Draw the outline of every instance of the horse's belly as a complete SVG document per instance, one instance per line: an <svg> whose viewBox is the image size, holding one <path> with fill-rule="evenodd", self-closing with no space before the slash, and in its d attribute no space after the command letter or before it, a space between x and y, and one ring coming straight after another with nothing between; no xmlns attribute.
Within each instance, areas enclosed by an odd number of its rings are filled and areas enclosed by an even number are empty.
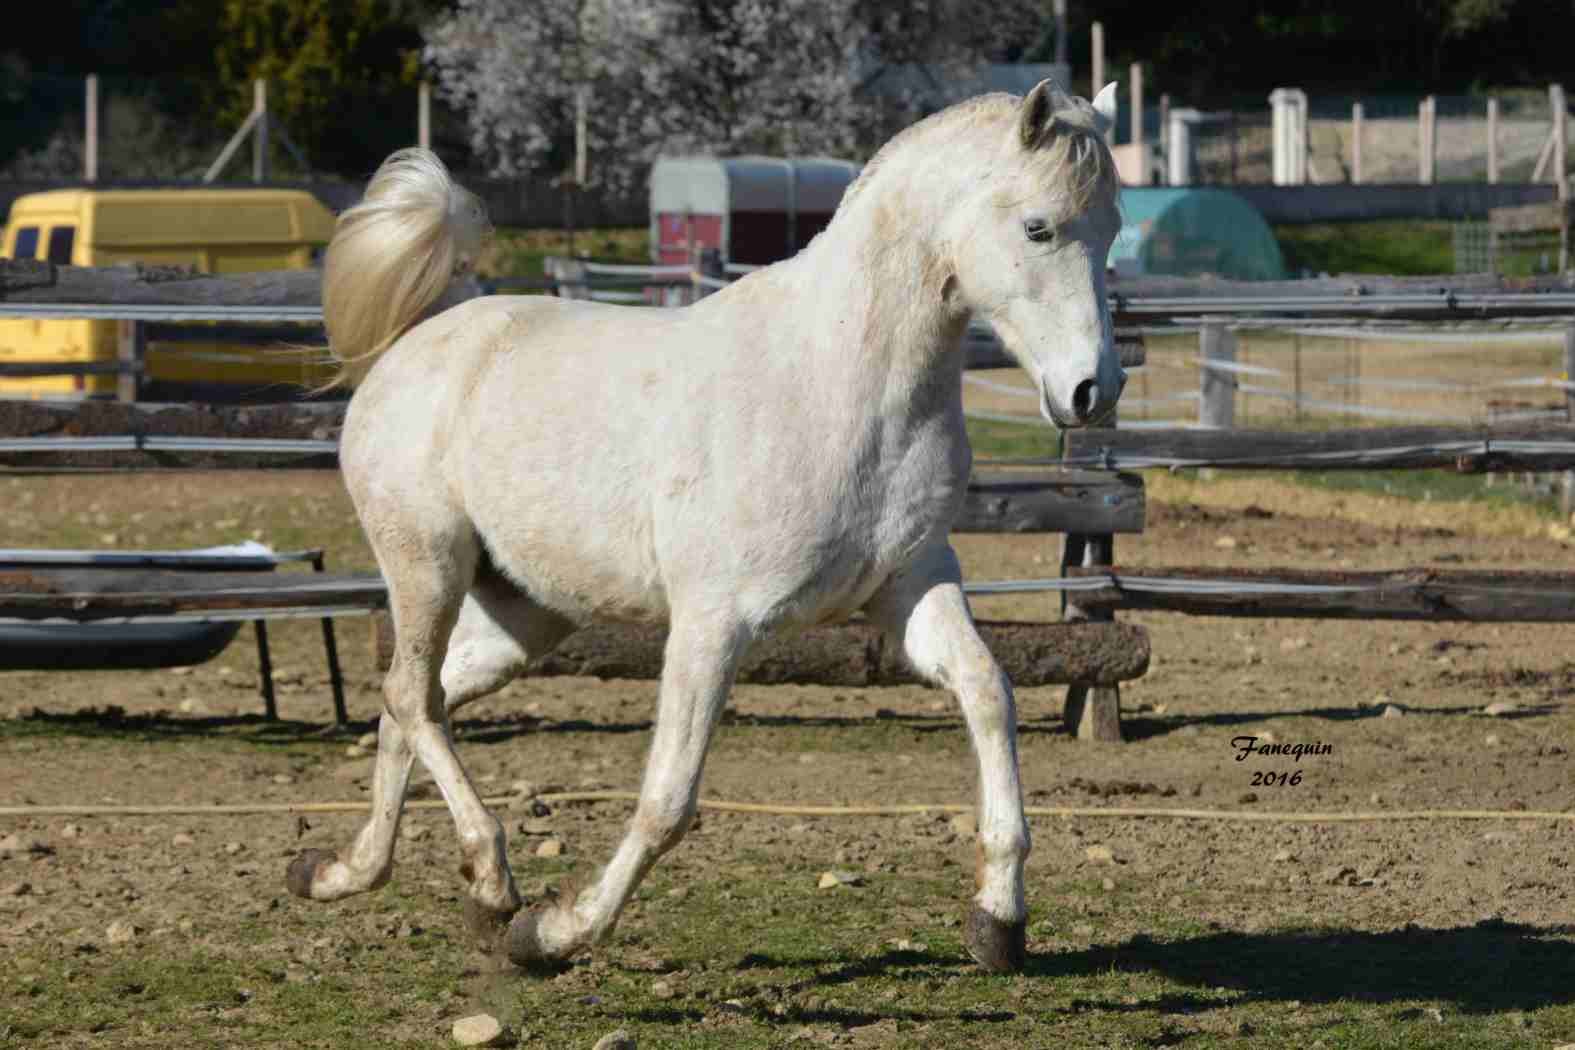
<svg viewBox="0 0 1575 1050"><path fill-rule="evenodd" d="M610 515L553 517L531 513L515 501L518 514L472 515L494 566L535 601L580 624L599 619L665 623L668 612L667 597L649 550L645 529L627 517Z"/></svg>

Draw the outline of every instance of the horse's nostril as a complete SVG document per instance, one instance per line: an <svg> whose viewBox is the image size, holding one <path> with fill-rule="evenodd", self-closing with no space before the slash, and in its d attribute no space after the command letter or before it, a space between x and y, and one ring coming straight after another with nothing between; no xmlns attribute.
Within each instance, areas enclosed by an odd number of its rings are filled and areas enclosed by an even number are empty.
<svg viewBox="0 0 1575 1050"><path fill-rule="evenodd" d="M1074 414L1080 422L1085 422L1093 417L1098 395L1097 383L1093 380L1083 380L1074 390L1072 400L1072 407Z"/></svg>

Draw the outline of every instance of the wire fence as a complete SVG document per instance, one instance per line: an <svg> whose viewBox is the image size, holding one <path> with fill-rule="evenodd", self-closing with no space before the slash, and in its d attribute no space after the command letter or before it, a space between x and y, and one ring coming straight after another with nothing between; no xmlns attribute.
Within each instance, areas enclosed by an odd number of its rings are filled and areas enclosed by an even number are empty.
<svg viewBox="0 0 1575 1050"><path fill-rule="evenodd" d="M1483 181L1534 182L1550 176L1546 148L1554 116L1547 91L1525 90L1497 94L1441 95L1405 94L1308 96L1306 118L1307 182L1317 184L1350 182L1413 183L1424 181L1425 104L1430 102L1436 126L1430 180L1441 182ZM1191 114L1188 119L1192 153L1189 179L1198 184L1267 183L1273 181L1273 133L1271 109L1266 99ZM1155 172L1165 172L1169 114L1186 104L1169 100L1144 107L1144 137L1160 160L1150 165ZM1131 142L1131 120L1128 114L1118 127L1116 143ZM1356 165L1357 111L1360 106L1360 171ZM1496 160L1490 164L1490 138L1496 148Z"/></svg>
<svg viewBox="0 0 1575 1050"><path fill-rule="evenodd" d="M1567 370L1565 328L1496 327L1438 329L1410 327L1319 326L1302 323L1278 328L1237 330L1234 360L1206 360L1200 356L1197 333L1157 327L1144 329L1145 365L1127 369L1129 382L1120 404L1119 427L1199 425L1206 375L1226 378L1235 425L1264 427L1377 426L1410 423L1461 425L1569 419L1569 396L1575 389ZM974 410L1012 421L1033 422L1038 395L1026 378L1005 373L966 375Z"/></svg>

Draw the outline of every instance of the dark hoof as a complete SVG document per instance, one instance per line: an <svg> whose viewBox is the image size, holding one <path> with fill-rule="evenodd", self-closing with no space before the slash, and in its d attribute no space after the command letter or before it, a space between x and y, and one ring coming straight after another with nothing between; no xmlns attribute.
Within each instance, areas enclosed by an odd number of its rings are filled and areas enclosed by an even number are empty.
<svg viewBox="0 0 1575 1050"><path fill-rule="evenodd" d="M561 969L568 965L566 960L550 955L539 940L538 929L540 918L544 912L543 905L528 909L523 909L515 914L510 922L504 940L504 946L507 957L515 965L529 970L548 971Z"/></svg>
<svg viewBox="0 0 1575 1050"><path fill-rule="evenodd" d="M972 957L987 971L994 973L1013 973L1023 970L1026 958L1026 920L1008 924L994 917L975 904L971 904L964 925L964 941Z"/></svg>
<svg viewBox="0 0 1575 1050"><path fill-rule="evenodd" d="M492 910L468 896L464 899L463 914L465 926L482 950L489 953L495 953L503 949L511 918L516 914L517 910Z"/></svg>
<svg viewBox="0 0 1575 1050"><path fill-rule="evenodd" d="M337 855L334 851L311 848L303 851L292 860L288 867L286 875L286 884L291 893L302 898L311 899L311 888L318 868L338 861Z"/></svg>

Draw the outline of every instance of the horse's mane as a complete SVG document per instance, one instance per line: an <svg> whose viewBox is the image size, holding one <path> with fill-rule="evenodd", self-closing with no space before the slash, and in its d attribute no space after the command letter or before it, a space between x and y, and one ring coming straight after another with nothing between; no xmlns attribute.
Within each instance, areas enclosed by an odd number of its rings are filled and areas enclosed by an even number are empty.
<svg viewBox="0 0 1575 1050"><path fill-rule="evenodd" d="M1066 184L1073 206L1081 211L1101 200L1116 200L1120 184L1115 162L1102 137L1095 130L1093 108L1083 99L1071 99L1073 106L1056 110L1046 129L1054 125L1059 134L1044 136L1035 148L1047 179L1062 177L1071 169ZM1007 93L993 93L964 100L910 125L892 137L876 152L844 193L838 212L859 196L885 160L928 137L960 123L1002 123L1004 128L1017 117L1023 98Z"/></svg>

